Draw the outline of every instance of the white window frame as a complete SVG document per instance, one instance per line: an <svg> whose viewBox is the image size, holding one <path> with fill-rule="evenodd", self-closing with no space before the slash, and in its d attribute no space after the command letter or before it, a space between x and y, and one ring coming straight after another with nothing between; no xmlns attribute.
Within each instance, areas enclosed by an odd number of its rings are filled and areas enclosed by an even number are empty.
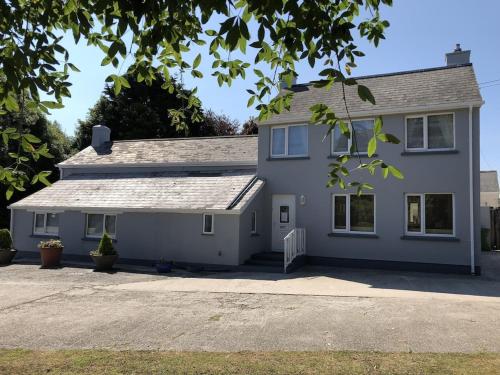
<svg viewBox="0 0 500 375"><path fill-rule="evenodd" d="M271 158L294 158L305 157L309 155L309 128L308 124L295 124L291 125L287 125L273 126L270 129L271 133L270 152ZM306 142L307 150L305 154L289 155L288 142L288 135L290 127L296 127L298 126L305 126L307 130L306 133ZM273 154L273 129L285 129L285 141L284 154Z"/></svg>
<svg viewBox="0 0 500 375"><path fill-rule="evenodd" d="M376 195L373 193L362 194L372 196L373 196L374 223L374 227L373 231L351 231L350 226L351 226L350 219L351 197L357 194L332 194L332 232L339 233L365 234L376 234L377 223L376 206ZM335 228L335 197L340 196L346 197L346 229L339 229Z"/></svg>
<svg viewBox="0 0 500 375"><path fill-rule="evenodd" d="M203 213L202 218L202 234L214 234L215 232L215 215L212 213ZM207 216L211 216L212 217L211 226L211 231L205 231L205 219Z"/></svg>
<svg viewBox="0 0 500 375"><path fill-rule="evenodd" d="M343 155L350 154L353 140L352 139L353 132L352 131L352 121L353 122L360 121L372 121L373 123L373 128L375 124L375 118L357 118L350 121L348 122L349 132L350 130L350 135L348 138L348 145L347 150L346 152L342 151L335 151L334 148L334 133L332 130L331 135L331 155ZM366 155L369 153L366 151L362 152L356 152L360 155ZM340 126L339 129L340 131Z"/></svg>
<svg viewBox="0 0 500 375"><path fill-rule="evenodd" d="M443 151L454 150L456 149L455 112L445 112L441 113L434 113L414 115L410 115L405 117L405 126L404 124L405 132L405 152L420 152L427 151L431 152L436 151ZM452 115L453 139L453 147L449 148L436 148L428 149L428 116L438 116L440 115ZM423 148L408 148L408 133L407 129L408 125L408 119L413 119L416 118L423 118Z"/></svg>
<svg viewBox="0 0 500 375"><path fill-rule="evenodd" d="M456 220L455 193L445 192L434 193L430 193L406 193L404 202L405 208L405 226L404 231L405 235L412 236L439 237L456 237ZM426 233L425 230L426 226L425 215L425 195L452 195L452 234L440 234ZM412 196L420 196L420 223L421 227L419 232L412 231L408 231L408 197Z"/></svg>
<svg viewBox="0 0 500 375"><path fill-rule="evenodd" d="M109 237L113 239L116 239L116 234L118 226L117 222L118 220L117 219L118 215L116 214L110 214L94 212L89 212L85 214L85 237L88 238L101 238L105 231L106 217L109 216L114 216L115 218L115 234L112 234L108 233ZM89 214L96 215L103 215L103 223L102 234L100 235L92 235L88 234L88 216Z"/></svg>
<svg viewBox="0 0 500 375"><path fill-rule="evenodd" d="M252 211L251 216L251 234L256 234L257 232L257 211Z"/></svg>
<svg viewBox="0 0 500 375"><path fill-rule="evenodd" d="M47 216L48 214L52 214L59 215L59 212L58 212L57 212L35 211L33 217L33 234L38 235L44 235L48 236L53 235L57 236L59 233L59 226L58 224L57 230L58 231L54 233L52 232L47 232ZM44 215L44 231L39 233L36 229L36 215Z"/></svg>

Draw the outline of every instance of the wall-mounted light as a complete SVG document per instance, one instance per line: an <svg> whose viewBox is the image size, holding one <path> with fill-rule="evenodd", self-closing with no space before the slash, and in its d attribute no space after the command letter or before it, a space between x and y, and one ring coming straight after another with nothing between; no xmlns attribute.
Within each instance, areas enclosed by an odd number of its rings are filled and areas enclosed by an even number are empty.
<svg viewBox="0 0 500 375"><path fill-rule="evenodd" d="M306 199L305 195L302 194L299 199L300 205L302 205L302 206L306 204Z"/></svg>

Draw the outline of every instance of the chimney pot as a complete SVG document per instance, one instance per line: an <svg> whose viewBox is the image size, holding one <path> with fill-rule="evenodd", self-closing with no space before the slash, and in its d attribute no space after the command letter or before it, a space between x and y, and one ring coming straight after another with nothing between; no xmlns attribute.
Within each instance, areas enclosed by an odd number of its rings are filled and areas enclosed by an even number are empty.
<svg viewBox="0 0 500 375"><path fill-rule="evenodd" d="M95 125L92 129L92 139L91 143L92 147L97 148L103 145L108 142L110 142L110 138L111 130L107 127L103 125Z"/></svg>

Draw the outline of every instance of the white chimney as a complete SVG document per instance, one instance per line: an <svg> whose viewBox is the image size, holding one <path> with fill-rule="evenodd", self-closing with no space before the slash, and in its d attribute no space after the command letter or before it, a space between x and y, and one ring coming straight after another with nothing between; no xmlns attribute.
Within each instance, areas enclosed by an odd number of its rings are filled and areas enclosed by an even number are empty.
<svg viewBox="0 0 500 375"><path fill-rule="evenodd" d="M454 51L449 53L446 53L446 65L449 66L468 64L470 63L470 55L471 51L470 50L462 51L460 44L456 44L456 47Z"/></svg>
<svg viewBox="0 0 500 375"><path fill-rule="evenodd" d="M97 148L108 142L110 142L110 137L111 131L108 127L101 125L95 125L92 129L92 141L91 143L92 147Z"/></svg>

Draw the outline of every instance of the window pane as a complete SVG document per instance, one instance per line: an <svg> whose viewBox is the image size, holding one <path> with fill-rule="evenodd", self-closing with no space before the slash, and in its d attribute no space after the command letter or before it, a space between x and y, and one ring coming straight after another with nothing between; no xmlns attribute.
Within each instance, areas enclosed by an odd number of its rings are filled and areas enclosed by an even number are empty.
<svg viewBox="0 0 500 375"><path fill-rule="evenodd" d="M207 233L211 233L213 230L213 216L211 215L205 215L204 218L204 232Z"/></svg>
<svg viewBox="0 0 500 375"><path fill-rule="evenodd" d="M421 232L421 200L420 196L407 196L407 232Z"/></svg>
<svg viewBox="0 0 500 375"><path fill-rule="evenodd" d="M104 215L100 214L87 214L87 225L86 234L92 236L100 236L102 235L103 225Z"/></svg>
<svg viewBox="0 0 500 375"><path fill-rule="evenodd" d="M453 198L451 194L425 194L425 232L429 234L444 234L449 235L453 234Z"/></svg>
<svg viewBox="0 0 500 375"><path fill-rule="evenodd" d="M353 121L352 124L353 132L352 137L352 143L354 146L354 150L364 153L366 153L368 149L368 145L369 141L373 136L373 132L374 120L362 120L360 121Z"/></svg>
<svg viewBox="0 0 500 375"><path fill-rule="evenodd" d="M423 117L418 118L408 118L407 121L406 135L407 137L406 142L406 146L408 149L417 148L424 148L424 132Z"/></svg>
<svg viewBox="0 0 500 375"><path fill-rule="evenodd" d="M35 232L38 233L42 233L45 231L44 224L44 219L45 215L43 214L35 214Z"/></svg>
<svg viewBox="0 0 500 375"><path fill-rule="evenodd" d="M114 236L116 233L116 216L114 215L110 215L112 216L105 216L105 230L110 236Z"/></svg>
<svg viewBox="0 0 500 375"><path fill-rule="evenodd" d="M256 211L252 212L251 223L251 232L254 233L256 232L256 212L254 212Z"/></svg>
<svg viewBox="0 0 500 375"><path fill-rule="evenodd" d="M307 134L307 126L290 126L288 129L288 155L307 155L308 149L307 141L308 143Z"/></svg>
<svg viewBox="0 0 500 375"><path fill-rule="evenodd" d="M289 206L280 206L280 223L289 223Z"/></svg>
<svg viewBox="0 0 500 375"><path fill-rule="evenodd" d="M334 229L344 230L347 228L346 225L346 201L347 197L345 196L335 196L334 199Z"/></svg>
<svg viewBox="0 0 500 375"><path fill-rule="evenodd" d="M285 128L276 128L272 129L272 155L284 155L285 153Z"/></svg>
<svg viewBox="0 0 500 375"><path fill-rule="evenodd" d="M336 153L342 152L345 153L349 152L348 147L348 137L342 133L342 131L339 125L338 125L334 128L333 133L333 152Z"/></svg>
<svg viewBox="0 0 500 375"><path fill-rule="evenodd" d="M453 117L452 113L447 115L442 115L428 116L428 149L454 148L453 122Z"/></svg>
<svg viewBox="0 0 500 375"><path fill-rule="evenodd" d="M359 196L355 195L350 195L350 231L369 232L374 232L374 195L363 195Z"/></svg>
<svg viewBox="0 0 500 375"><path fill-rule="evenodd" d="M47 217L46 230L47 233L56 234L58 233L59 222L58 217L59 219L58 214L52 213L47 213Z"/></svg>

